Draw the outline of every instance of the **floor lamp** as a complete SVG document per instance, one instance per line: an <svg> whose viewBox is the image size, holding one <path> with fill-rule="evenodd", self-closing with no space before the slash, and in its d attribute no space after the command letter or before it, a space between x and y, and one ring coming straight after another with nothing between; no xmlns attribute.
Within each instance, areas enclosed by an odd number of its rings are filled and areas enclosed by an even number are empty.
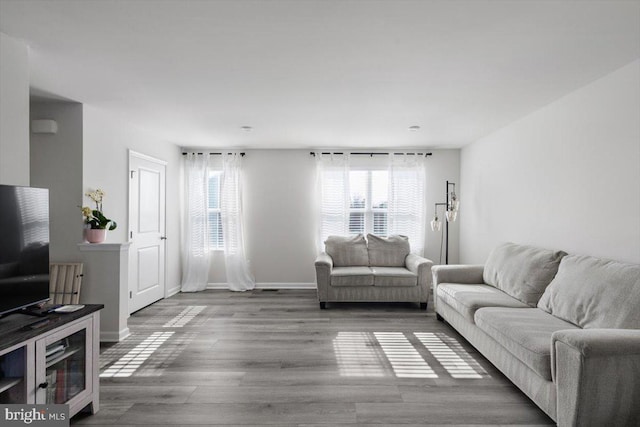
<svg viewBox="0 0 640 427"><path fill-rule="evenodd" d="M434 218L430 223L432 231L440 231L442 227L442 223L438 216L438 206L445 206L445 215L446 219L445 232L446 237L445 244L445 264L448 264L449 246L449 222L456 221L459 208L459 200L455 192L455 183L446 181L446 202L439 203L435 203L434 210ZM450 186L453 189L450 191Z"/></svg>

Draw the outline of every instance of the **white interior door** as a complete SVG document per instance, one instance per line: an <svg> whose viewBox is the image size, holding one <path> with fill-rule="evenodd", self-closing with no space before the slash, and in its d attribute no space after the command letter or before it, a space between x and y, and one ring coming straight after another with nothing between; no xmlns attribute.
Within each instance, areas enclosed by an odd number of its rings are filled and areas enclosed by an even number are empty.
<svg viewBox="0 0 640 427"><path fill-rule="evenodd" d="M131 242L129 258L129 314L165 297L165 196L166 162L138 153L129 151L130 173L130 191L129 234Z"/></svg>

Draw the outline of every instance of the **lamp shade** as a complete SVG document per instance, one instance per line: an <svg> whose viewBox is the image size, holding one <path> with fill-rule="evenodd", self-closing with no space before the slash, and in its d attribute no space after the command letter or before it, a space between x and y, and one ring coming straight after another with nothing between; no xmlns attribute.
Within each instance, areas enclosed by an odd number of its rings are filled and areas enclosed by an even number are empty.
<svg viewBox="0 0 640 427"><path fill-rule="evenodd" d="M430 223L432 231L440 231L442 226L442 222L439 220L437 216L430 222Z"/></svg>
<svg viewBox="0 0 640 427"><path fill-rule="evenodd" d="M447 222L452 222L456 220L457 218L457 210L451 210L451 209L446 211L446 216Z"/></svg>
<svg viewBox="0 0 640 427"><path fill-rule="evenodd" d="M457 211L459 210L460 201L459 200L455 194L456 193L452 193L452 194L450 202L450 206L452 210Z"/></svg>

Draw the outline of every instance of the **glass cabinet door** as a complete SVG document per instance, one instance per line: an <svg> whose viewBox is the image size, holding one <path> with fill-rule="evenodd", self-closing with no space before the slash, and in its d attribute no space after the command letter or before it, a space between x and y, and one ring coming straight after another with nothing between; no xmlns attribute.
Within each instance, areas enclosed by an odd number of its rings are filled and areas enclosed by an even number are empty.
<svg viewBox="0 0 640 427"><path fill-rule="evenodd" d="M87 374L90 370L91 358L87 355L88 333L88 323L82 322L53 335L36 343L36 403L57 404L70 404L75 399L79 399L90 392L90 378Z"/></svg>
<svg viewBox="0 0 640 427"><path fill-rule="evenodd" d="M45 374L46 390L45 403L58 404L64 404L86 389L85 372L85 361L86 335L84 329L69 336L54 342L46 346L45 359Z"/></svg>
<svg viewBox="0 0 640 427"><path fill-rule="evenodd" d="M27 403L27 371L26 367L27 359L27 346L25 345L4 353L0 357L0 404L12 404Z"/></svg>

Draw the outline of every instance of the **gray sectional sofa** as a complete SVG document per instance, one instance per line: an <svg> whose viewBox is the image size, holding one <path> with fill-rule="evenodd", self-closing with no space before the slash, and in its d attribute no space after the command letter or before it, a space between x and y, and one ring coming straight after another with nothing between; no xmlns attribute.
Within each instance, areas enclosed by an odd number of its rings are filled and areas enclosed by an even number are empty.
<svg viewBox="0 0 640 427"><path fill-rule="evenodd" d="M505 243L493 250L484 266L462 265L435 266L432 270L435 308L438 319L447 321L544 411L561 426L640 426L640 266L585 256L568 255L563 252Z"/></svg>
<svg viewBox="0 0 640 427"><path fill-rule="evenodd" d="M321 308L325 308L327 302L415 302L420 304L421 308L426 309L432 280L431 269L433 263L429 260L410 253L410 245L407 237L399 235L384 237L368 234L367 239L361 234L354 236L330 236L325 242L325 251L319 255L315 262L318 300Z"/></svg>

